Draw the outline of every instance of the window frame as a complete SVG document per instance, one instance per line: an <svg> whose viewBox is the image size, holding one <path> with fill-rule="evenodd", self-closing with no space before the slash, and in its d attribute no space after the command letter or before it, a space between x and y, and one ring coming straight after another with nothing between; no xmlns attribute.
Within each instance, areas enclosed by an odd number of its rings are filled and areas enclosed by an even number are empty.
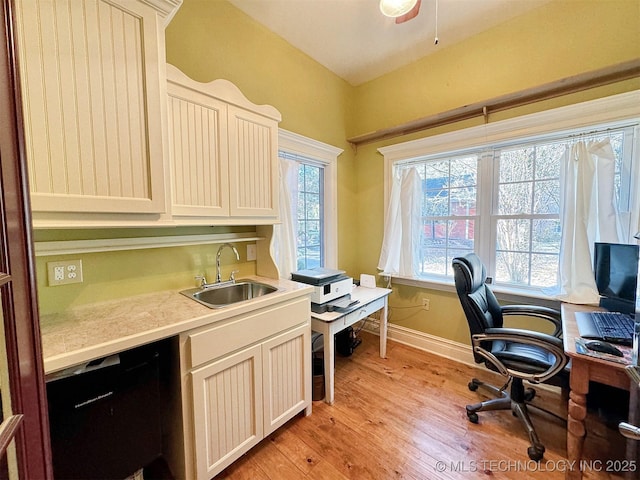
<svg viewBox="0 0 640 480"><path fill-rule="evenodd" d="M324 222L323 242L324 246L324 263L326 268L337 268L338 261L337 200L337 158L344 150L333 146L287 130L280 128L278 138L278 150L296 156L304 157L305 163L316 164L324 168L324 177L323 181L324 191L324 208L323 212Z"/></svg>
<svg viewBox="0 0 640 480"><path fill-rule="evenodd" d="M388 208L391 180L396 163L447 154L458 155L465 151L484 151L493 159L493 152L488 150L499 144L503 147L510 142L522 143L553 135L570 135L596 125L621 126L640 121L640 90L621 94L495 122L379 148L379 152L384 156L384 186L385 212ZM427 279L415 277L402 277L393 275L393 279L396 283L451 292L455 291L452 279ZM514 301L520 301L528 297L554 302L539 290L500 285L494 289ZM478 182L478 193L477 210L481 212L491 211L494 204L493 192L485 192L490 182ZM629 219L631 229L640 229L640 189L631 190L630 209L636 216ZM640 142L639 127L635 125L633 142L637 160L632 164L632 175L636 184L640 185ZM475 227L479 237L495 239L492 229L493 217L478 217L478 223ZM490 179L494 173L494 162L487 161L483 153L479 160L478 174ZM475 246L477 253L485 258L494 258L491 240Z"/></svg>

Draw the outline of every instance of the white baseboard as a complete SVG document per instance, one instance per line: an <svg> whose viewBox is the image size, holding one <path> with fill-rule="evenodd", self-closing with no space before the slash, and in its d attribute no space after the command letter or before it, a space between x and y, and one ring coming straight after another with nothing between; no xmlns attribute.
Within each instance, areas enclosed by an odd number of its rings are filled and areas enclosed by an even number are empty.
<svg viewBox="0 0 640 480"><path fill-rule="evenodd" d="M477 364L474 359L471 346L404 327L389 323L387 330L387 339L455 361L477 368L484 368L482 364ZM378 336L379 334L379 321L373 317L368 317L363 329ZM547 384L536 384L534 388L539 388L551 391L558 391L559 387L552 386Z"/></svg>
<svg viewBox="0 0 640 480"><path fill-rule="evenodd" d="M404 327L393 324L388 324L387 333L388 340L392 340L412 347L472 366L476 365L474 360L471 346ZM379 320L369 317L363 329L379 336Z"/></svg>

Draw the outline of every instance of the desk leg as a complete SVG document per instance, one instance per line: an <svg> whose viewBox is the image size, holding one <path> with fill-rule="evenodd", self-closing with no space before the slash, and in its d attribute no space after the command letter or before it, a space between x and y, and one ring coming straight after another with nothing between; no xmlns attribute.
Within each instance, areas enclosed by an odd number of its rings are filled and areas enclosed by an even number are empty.
<svg viewBox="0 0 640 480"><path fill-rule="evenodd" d="M589 373L587 365L574 359L572 363L570 378L570 397L568 405L567 444L567 455L570 467L566 473L565 478L573 480L582 478L582 473L580 469L580 463L582 456L584 441L586 433L585 420L587 412L586 399L589 386Z"/></svg>
<svg viewBox="0 0 640 480"><path fill-rule="evenodd" d="M640 387L632 382L630 382L630 399L629 406L628 423L636 426L640 425ZM640 441L633 439L626 439L626 460L635 462L636 470L627 472L625 478L632 479L636 479L638 474L637 470L640 464Z"/></svg>
<svg viewBox="0 0 640 480"><path fill-rule="evenodd" d="M384 297L384 306L381 311L380 323L379 327L380 337L380 358L386 358L387 333L388 325L388 297Z"/></svg>
<svg viewBox="0 0 640 480"><path fill-rule="evenodd" d="M325 402L330 405L333 405L334 401L334 383L335 361L335 352L334 333L331 327L329 327L327 332L323 333L324 355L324 365L325 387Z"/></svg>

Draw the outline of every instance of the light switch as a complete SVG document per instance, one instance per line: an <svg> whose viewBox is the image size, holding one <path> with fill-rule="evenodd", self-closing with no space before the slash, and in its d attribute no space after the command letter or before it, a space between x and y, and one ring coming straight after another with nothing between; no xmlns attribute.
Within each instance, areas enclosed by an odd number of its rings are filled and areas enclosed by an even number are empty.
<svg viewBox="0 0 640 480"><path fill-rule="evenodd" d="M247 261L255 261L257 258L257 254L256 245L254 244L248 244L247 247Z"/></svg>

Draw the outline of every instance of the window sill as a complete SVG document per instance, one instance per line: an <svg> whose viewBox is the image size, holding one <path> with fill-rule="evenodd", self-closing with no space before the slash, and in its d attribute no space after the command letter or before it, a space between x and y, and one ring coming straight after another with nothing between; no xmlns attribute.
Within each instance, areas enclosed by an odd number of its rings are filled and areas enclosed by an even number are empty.
<svg viewBox="0 0 640 480"><path fill-rule="evenodd" d="M491 288L499 301L511 304L533 304L559 309L561 302L558 300L547 295L540 291L521 289L499 285L500 286L492 285ZM396 284L452 293L456 292L455 285L452 280L419 279L414 277L391 276L382 274L378 275L387 281L390 278L392 284Z"/></svg>

